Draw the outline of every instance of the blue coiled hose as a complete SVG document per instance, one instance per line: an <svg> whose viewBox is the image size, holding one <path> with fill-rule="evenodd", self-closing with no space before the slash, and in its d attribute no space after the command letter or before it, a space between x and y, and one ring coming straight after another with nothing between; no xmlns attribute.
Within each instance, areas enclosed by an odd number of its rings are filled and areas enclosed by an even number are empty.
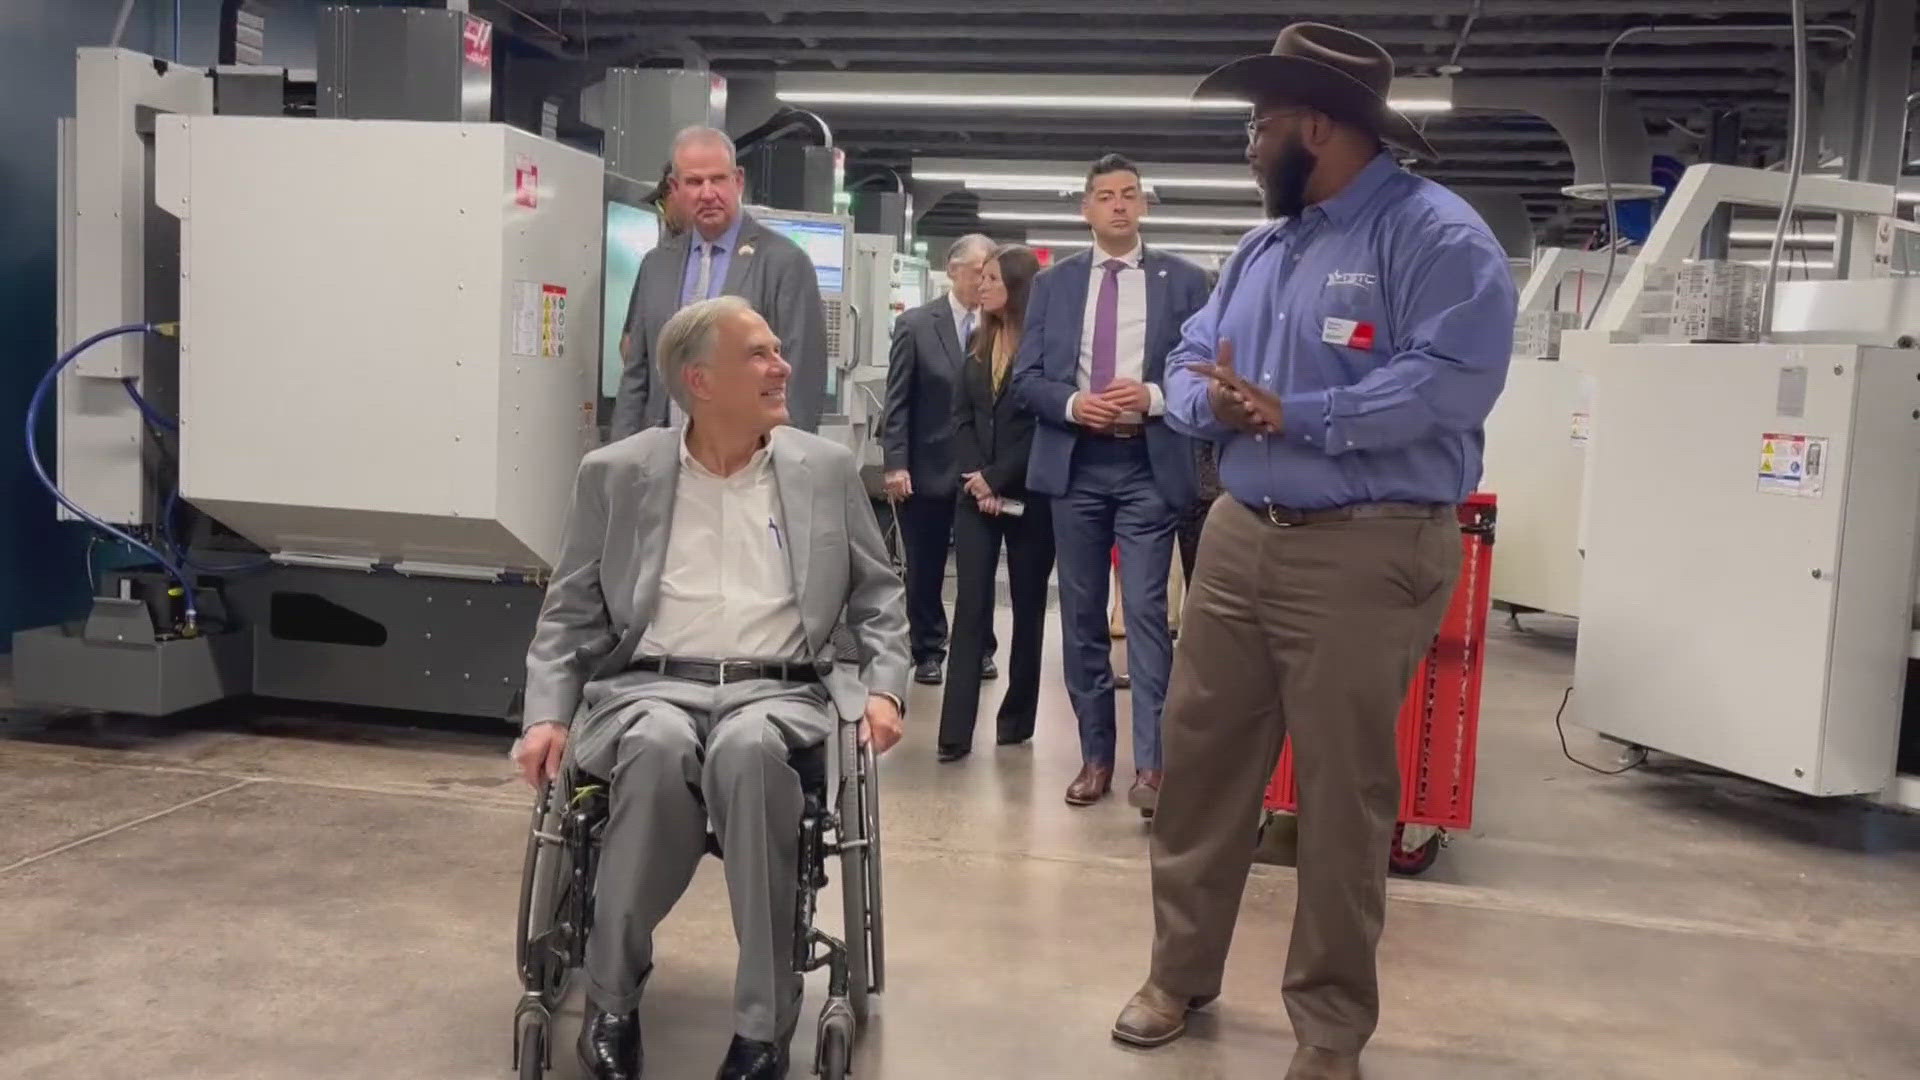
<svg viewBox="0 0 1920 1080"><path fill-rule="evenodd" d="M51 390L57 386L60 375L78 356L99 343L122 335L151 333L172 337L177 331L177 324L132 323L96 333L64 352L42 377L29 403L24 424L24 435L29 460L36 477L57 502L75 516L147 555L164 569L179 584L184 600L185 631L190 637L198 632L198 610L193 584L183 566L156 548L91 514L66 495L52 479L40 457L36 436L41 412Z"/></svg>

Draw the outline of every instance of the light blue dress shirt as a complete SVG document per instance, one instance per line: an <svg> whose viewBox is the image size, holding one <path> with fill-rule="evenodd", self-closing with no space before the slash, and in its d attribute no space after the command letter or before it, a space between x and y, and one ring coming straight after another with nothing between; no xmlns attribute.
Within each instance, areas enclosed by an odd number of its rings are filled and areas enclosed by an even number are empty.
<svg viewBox="0 0 1920 1080"><path fill-rule="evenodd" d="M680 306L684 307L698 300L712 299L721 295L732 258L738 246L738 240L745 214L738 214L726 233L711 243L717 247L713 254L707 296L694 296L698 283L702 246L708 243L695 226L690 231L689 254L683 277Z"/></svg>
<svg viewBox="0 0 1920 1080"><path fill-rule="evenodd" d="M1297 218L1257 228L1241 240L1206 307L1190 319L1168 363L1166 420L1174 429L1219 445L1221 486L1248 506L1316 510L1376 502L1458 504L1481 479L1485 419L1505 384L1518 297L1504 251L1475 211L1450 190L1407 173L1383 152L1335 197L1308 208ZM1210 408L1207 380L1187 365L1212 361L1221 338L1232 341L1236 371L1282 399L1283 430L1275 436L1246 435L1223 426Z"/></svg>

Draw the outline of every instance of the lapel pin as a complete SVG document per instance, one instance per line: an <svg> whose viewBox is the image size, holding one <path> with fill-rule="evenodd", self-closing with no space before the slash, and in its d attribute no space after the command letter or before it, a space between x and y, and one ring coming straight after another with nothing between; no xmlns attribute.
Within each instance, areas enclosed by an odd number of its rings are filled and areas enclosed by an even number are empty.
<svg viewBox="0 0 1920 1080"><path fill-rule="evenodd" d="M1158 276L1163 278L1167 276L1167 272L1164 268L1158 272Z"/></svg>
<svg viewBox="0 0 1920 1080"><path fill-rule="evenodd" d="M752 256L755 252L753 245L749 243L741 245L736 253L741 256Z"/></svg>

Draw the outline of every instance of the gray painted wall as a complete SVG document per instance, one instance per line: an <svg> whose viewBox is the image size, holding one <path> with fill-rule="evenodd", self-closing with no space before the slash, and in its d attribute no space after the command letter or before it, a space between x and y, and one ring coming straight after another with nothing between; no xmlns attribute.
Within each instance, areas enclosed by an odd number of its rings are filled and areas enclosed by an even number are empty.
<svg viewBox="0 0 1920 1080"><path fill-rule="evenodd" d="M82 526L56 524L50 499L33 478L24 452L22 422L34 385L55 356L55 121L73 112L74 49L107 44L122 0L0 0L0 84L4 85L5 108L0 108L0 629L2 650L14 629L45 624L82 613L88 593L83 558L87 536ZM315 2L279 0L266 4L268 62L293 67L313 67ZM137 0L121 45L169 58L173 53L175 3L170 0ZM181 0L180 59L199 67L216 58L218 0ZM51 460L50 430L41 432L42 457Z"/></svg>

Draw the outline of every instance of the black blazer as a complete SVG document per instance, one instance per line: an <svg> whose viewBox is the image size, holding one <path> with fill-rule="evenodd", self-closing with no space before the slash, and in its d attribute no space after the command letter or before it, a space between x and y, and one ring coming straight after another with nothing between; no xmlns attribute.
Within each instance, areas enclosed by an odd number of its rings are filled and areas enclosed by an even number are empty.
<svg viewBox="0 0 1920 1080"><path fill-rule="evenodd" d="M954 444L959 474L979 471L997 496L1028 499L1026 481L1036 419L1019 404L1012 392L1012 366L997 395L993 391L990 364L970 355L964 363Z"/></svg>
<svg viewBox="0 0 1920 1080"><path fill-rule="evenodd" d="M958 337L949 300L945 295L899 316L893 331L886 388L886 409L880 433L886 470L909 469L915 494L944 498L953 496L961 470L955 468L954 427L959 405L959 379L967 358Z"/></svg>

